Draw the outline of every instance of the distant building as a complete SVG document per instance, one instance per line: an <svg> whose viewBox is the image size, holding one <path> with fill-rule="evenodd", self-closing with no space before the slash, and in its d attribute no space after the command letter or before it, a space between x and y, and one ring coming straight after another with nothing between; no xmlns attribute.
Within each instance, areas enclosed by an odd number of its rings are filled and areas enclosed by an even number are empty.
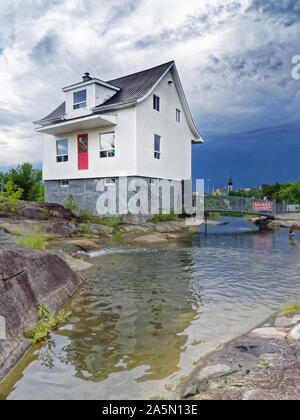
<svg viewBox="0 0 300 420"><path fill-rule="evenodd" d="M213 196L226 196L228 193L226 188L218 188L213 192Z"/></svg>
<svg viewBox="0 0 300 420"><path fill-rule="evenodd" d="M228 193L229 193L233 191L233 185L232 178L230 175L228 183L228 190L227 188Z"/></svg>

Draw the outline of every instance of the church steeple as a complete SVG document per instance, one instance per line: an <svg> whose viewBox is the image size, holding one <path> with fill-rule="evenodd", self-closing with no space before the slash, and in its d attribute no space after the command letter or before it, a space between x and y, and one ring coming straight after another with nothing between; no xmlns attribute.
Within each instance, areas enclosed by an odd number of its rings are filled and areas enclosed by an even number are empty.
<svg viewBox="0 0 300 420"><path fill-rule="evenodd" d="M228 187L228 193L230 193L233 189L233 184L231 175L229 176Z"/></svg>

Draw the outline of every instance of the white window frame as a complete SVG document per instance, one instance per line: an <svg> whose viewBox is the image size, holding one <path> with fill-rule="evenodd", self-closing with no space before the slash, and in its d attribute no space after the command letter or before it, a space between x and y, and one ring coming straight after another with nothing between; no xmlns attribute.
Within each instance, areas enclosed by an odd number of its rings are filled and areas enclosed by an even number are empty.
<svg viewBox="0 0 300 420"><path fill-rule="evenodd" d="M160 98L159 96L154 94L153 97L153 109L157 111L158 112L160 112Z"/></svg>
<svg viewBox="0 0 300 420"><path fill-rule="evenodd" d="M59 183L60 187L67 188L65 187L69 187L69 180L59 180Z"/></svg>
<svg viewBox="0 0 300 420"><path fill-rule="evenodd" d="M87 98L87 90L85 89L80 90L75 92L73 92L73 110L76 110L81 108L85 108L87 103L87 101L85 98L85 101L75 102L75 94L81 92L85 91L86 98Z"/></svg>
<svg viewBox="0 0 300 420"><path fill-rule="evenodd" d="M67 141L68 148L69 150L69 142L67 138L63 139L57 139L56 142L56 163L64 163L68 162L68 159L69 153L67 154L58 154L58 142L61 141ZM61 156L62 160L58 160Z"/></svg>
<svg viewBox="0 0 300 420"><path fill-rule="evenodd" d="M116 178L105 178L104 184L107 185L115 185L116 183Z"/></svg>
<svg viewBox="0 0 300 420"><path fill-rule="evenodd" d="M100 159L107 158L114 158L115 156L116 151L115 144L115 132L113 131L114 132L100 133L99 136L99 147L100 145L99 157ZM114 142L113 140L114 148L112 149L101 149L101 136L106 135L108 134L113 134ZM101 156L101 153L106 153L106 156ZM113 153L112 155L109 155L109 153L111 154L113 151Z"/></svg>
<svg viewBox="0 0 300 420"><path fill-rule="evenodd" d="M161 136L160 136L156 134L154 134L154 158L158 160L160 160L161 156ZM156 150L155 146L155 142L157 136L159 139L159 150Z"/></svg>

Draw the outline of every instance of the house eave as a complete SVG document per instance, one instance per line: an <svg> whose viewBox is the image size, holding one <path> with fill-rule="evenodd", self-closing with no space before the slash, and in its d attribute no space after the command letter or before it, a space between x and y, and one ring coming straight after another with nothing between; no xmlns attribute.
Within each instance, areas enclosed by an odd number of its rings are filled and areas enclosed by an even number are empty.
<svg viewBox="0 0 300 420"><path fill-rule="evenodd" d="M117 116L111 114L99 115L101 114L93 115L95 114L84 117L74 119L66 120L62 122L37 128L36 127L36 131L40 133L54 135L59 135L63 134L82 130L113 126L117 125Z"/></svg>
<svg viewBox="0 0 300 420"><path fill-rule="evenodd" d="M52 123L51 122L55 121L60 122L60 121L64 121L64 117L62 116L60 117L58 117L49 119L45 119L41 120L33 121L33 124L37 125L46 126L47 126Z"/></svg>
<svg viewBox="0 0 300 420"><path fill-rule="evenodd" d="M75 89L87 86L95 83L101 85L105 87L113 90L117 92L120 91L120 88L116 86L114 86L99 79L95 78L85 82L81 82L67 86L63 88L62 89L63 92L66 92Z"/></svg>
<svg viewBox="0 0 300 420"><path fill-rule="evenodd" d="M196 140L192 140L192 144L203 144L204 142L203 138L201 136L200 138Z"/></svg>

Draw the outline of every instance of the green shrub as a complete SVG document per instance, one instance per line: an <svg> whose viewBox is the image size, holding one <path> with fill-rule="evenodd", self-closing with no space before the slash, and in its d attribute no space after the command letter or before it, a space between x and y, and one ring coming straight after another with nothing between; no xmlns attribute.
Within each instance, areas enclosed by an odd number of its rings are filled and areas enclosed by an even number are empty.
<svg viewBox="0 0 300 420"><path fill-rule="evenodd" d="M40 233L41 232L36 232L31 235L27 236L23 236L18 240L18 244L26 247L32 249L43 250L45 247L46 240L44 234Z"/></svg>
<svg viewBox="0 0 300 420"><path fill-rule="evenodd" d="M118 217L116 218L107 218L99 219L99 222L97 223L104 225L108 227L114 228L119 227L122 223L122 217Z"/></svg>
<svg viewBox="0 0 300 420"><path fill-rule="evenodd" d="M23 192L23 190L16 185L10 180L8 180L8 181L4 186L4 192L0 193L0 210L3 210L7 212L15 212L15 206L17 202L21 197Z"/></svg>
<svg viewBox="0 0 300 420"><path fill-rule="evenodd" d="M72 211L76 209L76 207L74 203L74 198L72 194L71 194L67 197L65 205L65 208Z"/></svg>
<svg viewBox="0 0 300 420"><path fill-rule="evenodd" d="M85 210L81 210L80 212L80 216L83 221L86 222L92 222L93 220L93 216L89 215Z"/></svg>
<svg viewBox="0 0 300 420"><path fill-rule="evenodd" d="M85 224L81 224L78 229L78 232L82 234L89 234L90 232L89 228Z"/></svg>
<svg viewBox="0 0 300 420"><path fill-rule="evenodd" d="M116 231L113 233L114 239L115 240L120 240L118 239L122 236L123 232L120 231Z"/></svg>
<svg viewBox="0 0 300 420"><path fill-rule="evenodd" d="M210 213L210 217L209 218L214 220L221 216L222 217L236 217L253 218L257 218L257 215L249 214L245 213L231 212L212 212L214 213Z"/></svg>
<svg viewBox="0 0 300 420"><path fill-rule="evenodd" d="M293 311L300 310L300 304L297 299L296 301L295 301L291 303L285 304L282 311L282 314L285 315Z"/></svg>
<svg viewBox="0 0 300 420"><path fill-rule="evenodd" d="M178 219L173 210L172 212L171 210L170 214L163 214L161 213L156 215L152 218L147 221L154 223L163 222L174 221Z"/></svg>
<svg viewBox="0 0 300 420"><path fill-rule="evenodd" d="M52 313L47 310L46 305L42 304L39 308L38 313L38 320L37 324L30 326L25 334L27 338L31 338L33 343L35 343L48 340L49 332L63 322L69 317L71 313L61 310L57 315L53 315Z"/></svg>

